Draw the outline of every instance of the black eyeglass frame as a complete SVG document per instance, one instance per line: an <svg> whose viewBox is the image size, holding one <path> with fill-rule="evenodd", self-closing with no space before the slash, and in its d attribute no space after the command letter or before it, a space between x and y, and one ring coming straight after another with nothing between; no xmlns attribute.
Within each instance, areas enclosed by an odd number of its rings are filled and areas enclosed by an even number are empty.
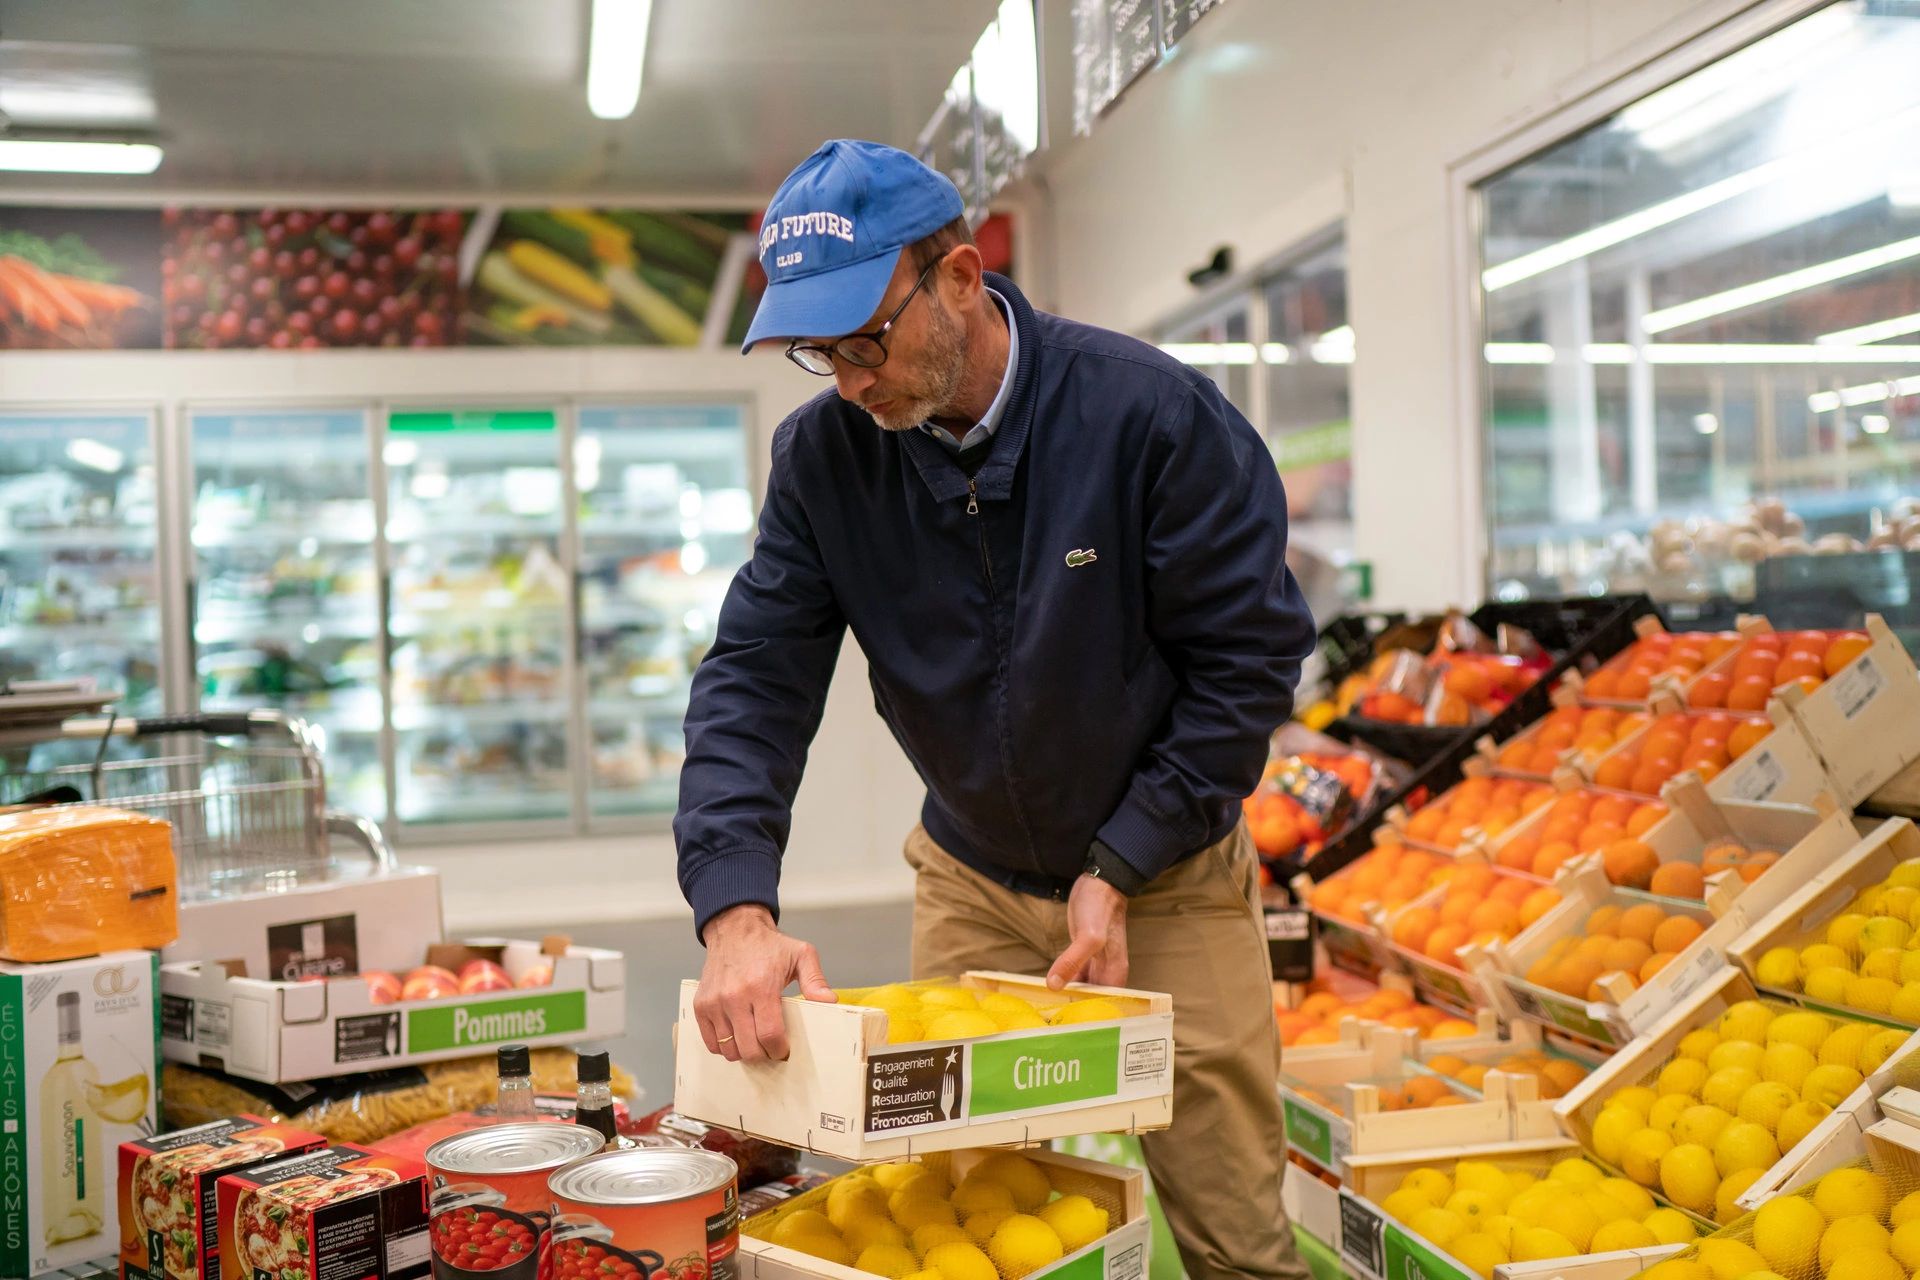
<svg viewBox="0 0 1920 1280"><path fill-rule="evenodd" d="M848 334L826 345L804 343L797 339L790 342L785 354L797 366L816 376L833 376L833 359L837 355L851 365L861 368L877 368L884 365L890 354L884 340L900 316L918 293L933 270L944 261L944 257L928 264L907 296L885 322L875 330ZM857 340L870 341L880 350L880 358L870 363L856 358L843 349L844 345ZM817 353L825 359L827 367L823 369L815 368L805 362L801 353Z"/></svg>

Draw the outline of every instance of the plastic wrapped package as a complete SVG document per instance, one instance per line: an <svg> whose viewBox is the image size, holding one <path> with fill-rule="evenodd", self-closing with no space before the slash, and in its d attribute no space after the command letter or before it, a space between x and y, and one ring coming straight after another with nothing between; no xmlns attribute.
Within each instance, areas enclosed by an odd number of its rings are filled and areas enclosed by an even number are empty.
<svg viewBox="0 0 1920 1280"><path fill-rule="evenodd" d="M740 1185L752 1187L789 1177L799 1172L799 1153L797 1149L750 1136L737 1131L695 1120L664 1107L617 1126L621 1135L634 1138L663 1137L681 1145L700 1148L728 1156L738 1167Z"/></svg>
<svg viewBox="0 0 1920 1280"><path fill-rule="evenodd" d="M0 958L29 963L61 961L109 951L163 948L177 937L177 876L168 822L107 806L36 807L0 813Z"/></svg>
<svg viewBox="0 0 1920 1280"><path fill-rule="evenodd" d="M166 1128L184 1128L244 1112L292 1122L337 1142L374 1143L411 1128L492 1105L498 1080L495 1055L486 1055L302 1083L266 1084L170 1062L163 1067L162 1116ZM558 1095L569 1117L576 1085L574 1052L564 1048L542 1048L530 1053L536 1092ZM631 1095L637 1086L629 1073L614 1065L611 1082L616 1098Z"/></svg>

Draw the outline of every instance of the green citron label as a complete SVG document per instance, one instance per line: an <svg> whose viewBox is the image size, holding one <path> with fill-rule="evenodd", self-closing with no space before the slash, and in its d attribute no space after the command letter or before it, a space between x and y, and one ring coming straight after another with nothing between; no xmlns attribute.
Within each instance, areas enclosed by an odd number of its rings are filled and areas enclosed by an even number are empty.
<svg viewBox="0 0 1920 1280"><path fill-rule="evenodd" d="M587 1024L585 991L570 991L412 1011L408 1016L407 1051L417 1053L509 1042L585 1031Z"/></svg>
<svg viewBox="0 0 1920 1280"><path fill-rule="evenodd" d="M1110 1097L1117 1092L1120 1028L1106 1027L997 1041L985 1040L973 1045L971 1064L973 1077L970 1114L975 1117Z"/></svg>
<svg viewBox="0 0 1920 1280"><path fill-rule="evenodd" d="M1046 1273L1048 1280L1106 1280L1106 1249L1102 1246L1093 1249L1084 1256L1061 1264Z"/></svg>

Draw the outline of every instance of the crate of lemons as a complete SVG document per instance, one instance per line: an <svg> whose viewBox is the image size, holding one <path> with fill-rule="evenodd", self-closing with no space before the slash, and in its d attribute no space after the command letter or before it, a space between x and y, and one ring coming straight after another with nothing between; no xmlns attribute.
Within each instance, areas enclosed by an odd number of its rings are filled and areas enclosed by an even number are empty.
<svg viewBox="0 0 1920 1280"><path fill-rule="evenodd" d="M1905 1041L1907 1032L1760 1000L1741 1000L1729 1005L1711 1024L1686 1032L1670 1059L1635 1084L1606 1093L1591 1124L1590 1147L1597 1158L1700 1218L1727 1225L1741 1215L1738 1198L1808 1135Z"/></svg>
<svg viewBox="0 0 1920 1280"><path fill-rule="evenodd" d="M1054 1153L977 1149L935 1154L924 1159L863 1167L743 1225L744 1248L763 1242L805 1255L816 1264L803 1269L829 1274L847 1269L892 1280L1017 1280L1043 1272L1103 1240L1115 1245L1114 1233L1132 1228L1143 1245L1147 1236L1140 1174Z"/></svg>
<svg viewBox="0 0 1920 1280"><path fill-rule="evenodd" d="M1415 1167L1379 1202L1382 1210L1473 1272L1491 1278L1496 1266L1688 1244L1700 1234L1695 1222L1631 1180L1611 1175L1589 1160L1575 1156L1541 1168L1494 1161L1459 1160L1449 1173L1437 1167Z"/></svg>
<svg viewBox="0 0 1920 1280"><path fill-rule="evenodd" d="M1799 1192L1779 1195L1724 1229L1638 1274L1637 1280L1907 1280L1920 1266L1920 1182L1902 1172L1878 1173L1864 1161L1833 1169Z"/></svg>
<svg viewBox="0 0 1920 1280"><path fill-rule="evenodd" d="M1133 1011L1109 996L1079 996L1045 1007L1012 992L986 991L950 983L917 984L898 983L869 988L837 990L839 1004L881 1008L888 1014L888 1043L893 1045L974 1038L1014 1031L1121 1019Z"/></svg>
<svg viewBox="0 0 1920 1280"><path fill-rule="evenodd" d="M1920 1028L1920 831L1904 819L1892 819L1870 834L1845 860L1801 890L1736 942L1732 958L1749 967L1759 986L1800 996L1823 1007L1848 1009ZM1867 880L1839 914L1809 930L1797 927L1805 917L1818 917L1817 905L1835 893L1835 886Z"/></svg>

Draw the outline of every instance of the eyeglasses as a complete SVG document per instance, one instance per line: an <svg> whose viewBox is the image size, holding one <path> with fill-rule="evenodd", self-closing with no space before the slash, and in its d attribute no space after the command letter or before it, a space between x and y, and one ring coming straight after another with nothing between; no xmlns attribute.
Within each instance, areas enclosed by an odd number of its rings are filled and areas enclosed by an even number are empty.
<svg viewBox="0 0 1920 1280"><path fill-rule="evenodd" d="M876 330L848 335L828 344L804 344L795 339L785 351L788 358L807 372L820 376L831 376L834 372L834 357L860 368L877 368L885 363L889 353L883 341L899 317L917 294L940 260L935 260L922 271L913 289L882 325Z"/></svg>

